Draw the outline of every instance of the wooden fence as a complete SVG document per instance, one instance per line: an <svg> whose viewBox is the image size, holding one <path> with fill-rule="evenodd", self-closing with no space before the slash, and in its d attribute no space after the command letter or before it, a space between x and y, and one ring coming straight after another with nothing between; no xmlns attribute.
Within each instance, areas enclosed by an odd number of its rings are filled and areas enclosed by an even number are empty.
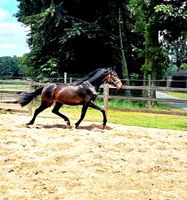
<svg viewBox="0 0 187 200"><path fill-rule="evenodd" d="M132 101L146 101L150 106L152 102L156 102L181 103L186 103L187 105L187 99L164 98L160 98L152 97L152 94L156 92L156 91L169 92L180 92L187 93L187 88L175 88L167 87L149 86L123 86L122 90L139 90L146 91L147 96L145 97L140 97L124 96L114 95L110 95L110 88L115 88L112 86L108 86L110 85L106 84L102 87L104 87L104 96L100 95L100 97L103 97L104 101L104 107L106 111L108 108L108 103L109 99L125 100Z"/></svg>
<svg viewBox="0 0 187 200"><path fill-rule="evenodd" d="M109 99L127 100L130 101L146 101L150 106L152 102L159 102L180 103L187 103L187 99L178 99L162 98L158 98L152 97L152 93L156 91L160 91L165 92L169 91L178 92L187 92L187 88L174 88L168 87L148 86L125 86L121 89L119 90L139 90L146 91L147 96L145 97L136 97L121 95L111 95L109 91L115 87L110 86L106 84L100 87L104 88L103 89L103 95L99 95L103 100L104 107L107 111L108 107L108 103ZM18 88L12 89L2 88L0 87L0 105L3 104L7 105L7 109L5 110L14 110L15 109L11 109L9 105L12 104L16 104L18 103L18 99L12 98L4 99L2 98L2 94L11 94L15 97L18 93L26 91L30 92L33 90L33 86L43 85L42 83L38 83L30 81L23 81L15 83L20 86L16 87ZM32 104L29 104L31 105L27 107L27 111L22 109L21 107L16 109L15 110L15 111L22 112L27 112L32 113ZM15 82L5 81L0 81L0 86L2 85L11 85ZM21 86L25 86L25 89L19 89L20 87Z"/></svg>
<svg viewBox="0 0 187 200"><path fill-rule="evenodd" d="M24 112L26 112L30 114L32 113L32 107L30 104L26 109L22 109L18 104L19 93L27 91L27 92L31 92L32 90L32 81L0 81L0 109L7 111Z"/></svg>

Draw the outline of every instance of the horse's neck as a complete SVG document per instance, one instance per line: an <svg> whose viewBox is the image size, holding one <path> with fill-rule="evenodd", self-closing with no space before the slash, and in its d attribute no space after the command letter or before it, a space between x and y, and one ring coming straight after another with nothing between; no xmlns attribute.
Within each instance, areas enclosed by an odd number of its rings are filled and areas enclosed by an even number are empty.
<svg viewBox="0 0 187 200"><path fill-rule="evenodd" d="M94 76L88 79L89 83L93 85L94 86L96 87L94 88L99 88L99 87L103 82L103 76Z"/></svg>

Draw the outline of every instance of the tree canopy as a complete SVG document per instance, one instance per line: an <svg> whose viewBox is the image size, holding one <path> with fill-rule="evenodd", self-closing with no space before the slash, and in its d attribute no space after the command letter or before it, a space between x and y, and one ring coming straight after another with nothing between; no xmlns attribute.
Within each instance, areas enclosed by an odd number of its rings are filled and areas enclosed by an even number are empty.
<svg viewBox="0 0 187 200"><path fill-rule="evenodd" d="M15 76L16 77L20 75L21 71L20 72L20 67L19 63L17 59L17 57L14 57L6 56L4 57L0 57L0 75L1 77L5 76L7 77L11 77Z"/></svg>
<svg viewBox="0 0 187 200"><path fill-rule="evenodd" d="M178 42L185 42L187 32L187 5L185 0L103 0L102 1L96 0L34 0L18 0L19 4L19 10L16 16L19 21L30 27L30 33L28 36L28 41L31 51L27 57L27 61L31 70L35 77L40 75L45 76L55 76L62 75L63 72L78 73L86 73L91 70L100 67L116 66L118 72L125 78L129 78L130 74L135 73L139 74L146 78L148 74L152 74L153 79L163 75L169 65L169 54L171 54L171 46Z"/></svg>

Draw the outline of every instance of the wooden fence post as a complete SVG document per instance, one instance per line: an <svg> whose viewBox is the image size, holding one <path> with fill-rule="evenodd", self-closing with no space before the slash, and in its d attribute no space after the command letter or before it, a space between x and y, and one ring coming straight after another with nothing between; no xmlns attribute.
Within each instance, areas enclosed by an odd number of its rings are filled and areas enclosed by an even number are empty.
<svg viewBox="0 0 187 200"><path fill-rule="evenodd" d="M29 93L32 92L32 80L29 80L28 91ZM28 109L29 115L32 115L32 106L33 102L32 101L30 105L29 103Z"/></svg>
<svg viewBox="0 0 187 200"><path fill-rule="evenodd" d="M108 104L109 94L109 84L105 83L104 86L104 109L107 113L108 108Z"/></svg>
<svg viewBox="0 0 187 200"><path fill-rule="evenodd" d="M72 83L73 82L72 79L71 77L69 82Z"/></svg>
<svg viewBox="0 0 187 200"><path fill-rule="evenodd" d="M151 75L148 75L148 87L151 87ZM152 98L152 96L151 92L152 94L151 90L148 90L147 93L148 94L148 98ZM149 101L151 100L147 101L147 106L150 107L151 107L151 101Z"/></svg>
<svg viewBox="0 0 187 200"><path fill-rule="evenodd" d="M171 87L171 81L172 81L171 77L169 77L167 78L166 87Z"/></svg>
<svg viewBox="0 0 187 200"><path fill-rule="evenodd" d="M64 82L66 85L67 81L67 72L64 72Z"/></svg>

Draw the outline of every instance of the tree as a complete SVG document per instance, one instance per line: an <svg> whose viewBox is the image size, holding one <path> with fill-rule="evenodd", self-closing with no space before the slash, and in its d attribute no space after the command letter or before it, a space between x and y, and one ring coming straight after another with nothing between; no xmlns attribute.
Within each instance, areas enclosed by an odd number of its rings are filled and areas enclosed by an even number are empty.
<svg viewBox="0 0 187 200"><path fill-rule="evenodd" d="M17 57L17 60L19 64L20 73L24 76L27 77L32 77L32 79L35 75L34 71L35 71L33 68L30 57L30 54L28 53L24 54L23 56L19 57Z"/></svg>
<svg viewBox="0 0 187 200"><path fill-rule="evenodd" d="M85 73L99 67L117 66L117 71L127 80L130 73L142 73L145 81L150 73L153 79L160 78L169 65L168 55L171 53L171 44L174 45L174 41L179 41L181 36L186 34L187 19L186 14L187 6L185 0L101 0L103 1L95 0L55 0L51 1L45 0L17 0L20 2L17 17L19 21L30 27L30 31L28 43L31 49L29 56L29 63L34 73L34 77L49 76L53 77L58 75L62 75L65 71L71 73Z"/></svg>
<svg viewBox="0 0 187 200"><path fill-rule="evenodd" d="M130 0L129 3L132 11L134 22L134 26L133 31L137 33L141 37L143 38L144 44L144 49L138 49L135 44L134 48L139 54L145 58L144 64L142 66L143 73L144 75L144 79L147 79L148 74L151 74L153 80L154 79L158 78L159 72L163 67L167 66L167 58L168 58L166 50L163 45L159 40L161 37L165 41L171 42L179 38L183 32L186 32L187 17L186 12L186 4L184 0L180 1L166 0L168 1L162 0L154 0L150 1L138 0Z"/></svg>
<svg viewBox="0 0 187 200"><path fill-rule="evenodd" d="M17 61L17 57L14 57L6 56L4 57L0 57L0 76L6 76L10 77L15 76L19 76L19 65Z"/></svg>
<svg viewBox="0 0 187 200"><path fill-rule="evenodd" d="M177 39L171 42L166 41L165 39L163 42L163 44L168 51L169 53L171 63L175 64L179 70L179 67L180 69L182 63L184 63L187 58L187 35L184 34L182 35Z"/></svg>
<svg viewBox="0 0 187 200"><path fill-rule="evenodd" d="M50 1L42 0L17 0L20 2L19 7L19 11L17 15L18 20L31 28L28 41L31 49L30 58L36 74L41 74L51 76L64 73L64 71L78 73L86 73L91 70L101 66L107 66L105 67L116 65L118 71L124 74L124 77L128 77L128 72L125 60L129 61L127 52L130 45L127 41L126 36L128 32L128 22L129 18L126 6L127 1L103 0L104 1L94 0L90 1L80 0L66 0L62 1L56 0Z"/></svg>

